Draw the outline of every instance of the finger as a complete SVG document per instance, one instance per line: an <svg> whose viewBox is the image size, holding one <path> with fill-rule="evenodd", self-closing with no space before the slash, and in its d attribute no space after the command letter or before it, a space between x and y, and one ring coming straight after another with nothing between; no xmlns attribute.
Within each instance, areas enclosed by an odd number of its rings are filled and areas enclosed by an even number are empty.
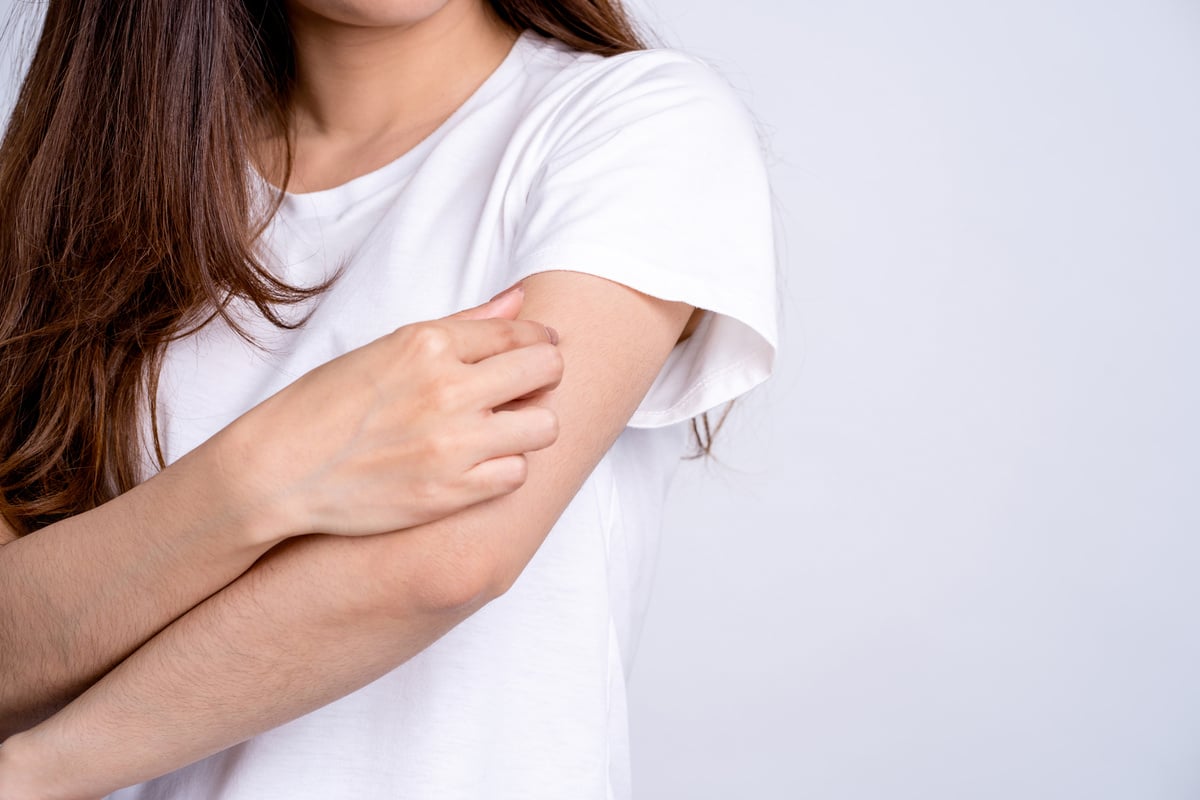
<svg viewBox="0 0 1200 800"><path fill-rule="evenodd" d="M479 319L457 321L450 327L458 356L465 363L475 363L506 352L540 343L556 344L558 334L540 323L529 320Z"/></svg>
<svg viewBox="0 0 1200 800"><path fill-rule="evenodd" d="M478 306L461 311L447 317L445 319L483 319L494 318L515 319L521 308L524 297L524 287L519 284L497 295L490 300Z"/></svg>
<svg viewBox="0 0 1200 800"><path fill-rule="evenodd" d="M518 398L537 392L547 391L557 386L562 378L563 360L557 348L546 342L531 345L499 354L473 365L471 379L478 397L486 408L493 409Z"/></svg>
<svg viewBox="0 0 1200 800"><path fill-rule="evenodd" d="M557 415L549 408L532 405L518 410L492 413L476 430L478 440L476 452L481 453L488 459L523 453L533 452L551 446L558 438L559 428Z"/></svg>
<svg viewBox="0 0 1200 800"><path fill-rule="evenodd" d="M524 484L527 478L528 468L524 454L513 454L487 460L476 465L464 473L464 481L469 490L482 500L513 492Z"/></svg>

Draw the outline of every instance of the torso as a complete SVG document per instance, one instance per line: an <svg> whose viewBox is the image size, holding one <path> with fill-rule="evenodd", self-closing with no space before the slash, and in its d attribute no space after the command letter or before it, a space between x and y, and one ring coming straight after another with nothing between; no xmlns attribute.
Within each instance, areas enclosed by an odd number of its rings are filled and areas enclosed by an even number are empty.
<svg viewBox="0 0 1200 800"><path fill-rule="evenodd" d="M686 444L681 426L626 431L586 482L512 589L397 670L337 702L169 776L113 795L121 800L254 800L265 797L320 798L352 795L361 800L392 798L563 797L592 800L624 797L629 778L624 682L646 601L666 484ZM266 236L272 269L294 284L314 284L347 258L348 271L313 304L309 322L294 331L275 330L235 303L234 309L268 350L255 350L219 320L168 348L160 383L161 437L169 464L261 400L321 363L405 324L474 305L511 284L509 243L541 161L538 114L550 125L554 108L537 104L553 83L597 61L528 36L473 98L444 125L380 168L327 191L289 196Z"/></svg>

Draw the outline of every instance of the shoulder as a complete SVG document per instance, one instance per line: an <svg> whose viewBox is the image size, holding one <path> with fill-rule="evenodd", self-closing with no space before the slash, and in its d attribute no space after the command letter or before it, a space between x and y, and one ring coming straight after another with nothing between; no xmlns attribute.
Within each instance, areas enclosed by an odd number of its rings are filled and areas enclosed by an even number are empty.
<svg viewBox="0 0 1200 800"><path fill-rule="evenodd" d="M558 41L528 31L523 35L528 69L543 70L544 77L534 99L534 105L554 109L548 120L559 124L604 116L610 124L664 115L686 122L739 128L744 131L754 127L750 112L739 94L719 71L698 57L674 48L652 48L607 57L577 51Z"/></svg>
<svg viewBox="0 0 1200 800"><path fill-rule="evenodd" d="M663 149L678 146L715 157L734 150L750 161L761 156L761 138L751 114L737 91L720 72L697 57L676 49L656 48L609 56L580 53L562 43L528 32L522 36L524 70L528 79L520 140L532 140L535 148L525 154L548 158L570 154L615 139L633 149Z"/></svg>

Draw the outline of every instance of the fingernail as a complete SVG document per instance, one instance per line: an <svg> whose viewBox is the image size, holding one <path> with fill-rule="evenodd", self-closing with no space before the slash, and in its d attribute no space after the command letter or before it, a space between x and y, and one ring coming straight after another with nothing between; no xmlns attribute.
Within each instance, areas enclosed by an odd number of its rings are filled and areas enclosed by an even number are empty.
<svg viewBox="0 0 1200 800"><path fill-rule="evenodd" d="M556 345L559 343L559 334L554 328L549 326L545 326L545 328L549 337L551 344Z"/></svg>
<svg viewBox="0 0 1200 800"><path fill-rule="evenodd" d="M505 290L491 298L490 302L494 301L511 294L523 293L524 291L523 285L518 284Z"/></svg>

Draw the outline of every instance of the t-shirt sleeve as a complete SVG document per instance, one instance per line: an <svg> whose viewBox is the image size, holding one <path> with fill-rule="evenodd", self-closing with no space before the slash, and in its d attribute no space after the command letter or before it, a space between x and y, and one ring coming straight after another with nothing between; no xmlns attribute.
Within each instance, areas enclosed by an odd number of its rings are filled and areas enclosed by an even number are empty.
<svg viewBox="0 0 1200 800"><path fill-rule="evenodd" d="M764 381L772 371L776 347L776 267L770 190L761 148L750 114L732 87L710 67L677 51L647 51L629 55L565 100L544 140L546 154L532 178L512 240L512 282L541 271L567 270L594 274L659 298L684 302L707 311L693 335L676 346L629 423L632 427L660 427L684 420L727 402Z"/></svg>

